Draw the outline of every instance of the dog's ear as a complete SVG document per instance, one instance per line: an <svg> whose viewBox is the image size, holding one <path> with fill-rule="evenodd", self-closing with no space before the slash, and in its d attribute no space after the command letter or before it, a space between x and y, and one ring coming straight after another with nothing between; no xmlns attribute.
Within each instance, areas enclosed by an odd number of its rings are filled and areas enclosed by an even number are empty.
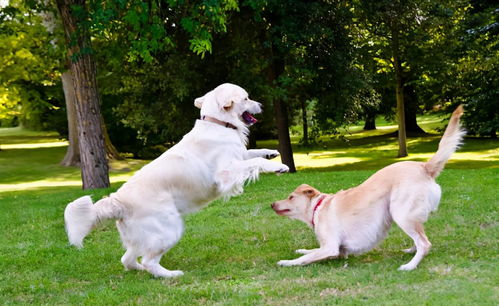
<svg viewBox="0 0 499 306"><path fill-rule="evenodd" d="M201 109L204 101L205 96L197 98L196 98L194 102L195 107L196 107L200 109Z"/></svg>
<svg viewBox="0 0 499 306"><path fill-rule="evenodd" d="M316 189L312 188L308 188L303 191L304 194L310 198L312 198L318 194L318 191Z"/></svg>
<svg viewBox="0 0 499 306"><path fill-rule="evenodd" d="M234 103L234 101L232 100L230 100L226 102L223 106L223 107L225 111L229 111L232 107Z"/></svg>
<svg viewBox="0 0 499 306"><path fill-rule="evenodd" d="M300 193L301 193L310 198L312 198L319 194L320 192L316 189L306 184L303 184L299 186L296 191L297 191Z"/></svg>

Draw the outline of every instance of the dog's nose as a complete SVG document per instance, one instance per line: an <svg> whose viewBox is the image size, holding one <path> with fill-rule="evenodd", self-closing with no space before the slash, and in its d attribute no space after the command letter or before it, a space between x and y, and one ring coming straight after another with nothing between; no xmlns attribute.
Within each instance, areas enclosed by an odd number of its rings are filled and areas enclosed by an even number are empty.
<svg viewBox="0 0 499 306"><path fill-rule="evenodd" d="M275 202L271 204L271 208L274 208L275 204Z"/></svg>

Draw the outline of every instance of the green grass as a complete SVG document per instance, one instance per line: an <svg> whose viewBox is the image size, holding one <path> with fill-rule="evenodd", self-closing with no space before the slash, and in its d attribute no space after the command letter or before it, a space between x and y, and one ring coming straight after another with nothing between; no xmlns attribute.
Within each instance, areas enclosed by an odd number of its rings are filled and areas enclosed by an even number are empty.
<svg viewBox="0 0 499 306"><path fill-rule="evenodd" d="M256 304L285 305L361 304L390 305L494 305L498 299L497 283L498 219L497 210L499 196L497 186L499 177L497 141L468 139L460 152L464 157L454 160L438 179L444 191L439 210L431 216L425 227L433 248L417 269L410 272L397 271L398 266L409 261L412 256L399 251L411 245L410 239L394 225L386 240L378 247L363 255L301 267L282 268L276 265L277 260L295 258L294 249L317 247L314 235L304 224L275 215L270 208L270 203L285 196L299 184L306 182L325 192L333 192L359 184L376 170L395 160L396 150L389 149L397 140L381 136L356 135L347 143L333 138L326 148L307 149L296 147L296 152L304 154L302 170L295 174L263 175L259 181L247 186L244 194L227 202L216 201L201 211L186 217L186 232L180 243L163 257L162 263L166 268L183 270L186 275L175 279L156 279L144 272L125 272L120 262L123 252L115 225L108 221L93 231L85 241L85 248L78 250L69 246L64 231L63 212L67 203L82 195L91 194L98 198L116 189L144 161L126 161L114 165L111 175L113 186L107 190L82 191L79 186L79 172L77 168L64 168L57 165L64 155L65 147L56 145L58 141L55 134L0 129L0 222L2 230L0 237L0 302L6 304L166 304L170 305L201 304L251 305ZM435 151L439 137L411 138L410 152L416 160ZM340 157L359 158L357 162L328 165L323 159L334 161ZM482 162L476 159L481 157L488 158Z"/></svg>

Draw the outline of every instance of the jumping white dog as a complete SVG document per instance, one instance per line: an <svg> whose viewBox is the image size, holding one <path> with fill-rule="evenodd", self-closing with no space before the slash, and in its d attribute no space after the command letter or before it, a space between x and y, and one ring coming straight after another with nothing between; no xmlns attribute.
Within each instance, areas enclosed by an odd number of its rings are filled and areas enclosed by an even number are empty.
<svg viewBox="0 0 499 306"><path fill-rule="evenodd" d="M393 220L414 242L414 246L403 251L410 253L416 253L410 262L401 266L398 270L414 270L430 249L431 244L424 232L423 224L427 219L429 214L437 209L441 196L441 190L435 179L443 169L447 161L460 144L465 133L460 127L459 119L463 113L463 109L460 105L453 113L436 153L428 162L420 162L406 161L393 164L378 171L359 186L332 194L325 194L306 184L300 185L287 199L274 202L271 206L277 214L303 221L313 229L321 247L311 250L298 249L296 252L304 255L296 259L279 261L278 265L285 266L305 265L319 261L354 254L360 254L371 249L384 239Z"/></svg>
<svg viewBox="0 0 499 306"><path fill-rule="evenodd" d="M65 225L70 243L78 247L82 247L83 240L97 223L106 219L117 219L117 226L126 251L121 260L126 269L145 270L157 277L172 277L182 275L183 271L170 271L160 265L161 257L180 240L184 228L182 216L187 213L197 211L219 197L227 198L242 193L245 180L256 180L260 172L272 172L281 173L289 170L286 165L268 160L279 155L278 151L265 149L247 150L245 146L247 141L248 127L257 121L251 114L261 113L261 104L248 98L248 93L239 86L227 83L219 86L202 97L196 99L194 103L201 111L201 119L196 121L194 128L177 144L134 174L132 178L114 193L93 204L90 196L81 197L68 205L65 210ZM138 257L142 257L141 262L137 261Z"/></svg>

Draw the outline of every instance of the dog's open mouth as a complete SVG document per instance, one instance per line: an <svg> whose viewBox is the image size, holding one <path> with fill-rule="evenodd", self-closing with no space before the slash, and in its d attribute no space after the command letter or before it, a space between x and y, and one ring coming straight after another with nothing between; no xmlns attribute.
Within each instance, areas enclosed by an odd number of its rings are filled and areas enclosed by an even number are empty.
<svg viewBox="0 0 499 306"><path fill-rule="evenodd" d="M277 214L279 215L283 215L287 213L288 212L290 212L290 209L276 210L274 209Z"/></svg>
<svg viewBox="0 0 499 306"><path fill-rule="evenodd" d="M242 118L247 125L251 125L255 124L258 120L251 115L248 111L246 111L242 114Z"/></svg>

